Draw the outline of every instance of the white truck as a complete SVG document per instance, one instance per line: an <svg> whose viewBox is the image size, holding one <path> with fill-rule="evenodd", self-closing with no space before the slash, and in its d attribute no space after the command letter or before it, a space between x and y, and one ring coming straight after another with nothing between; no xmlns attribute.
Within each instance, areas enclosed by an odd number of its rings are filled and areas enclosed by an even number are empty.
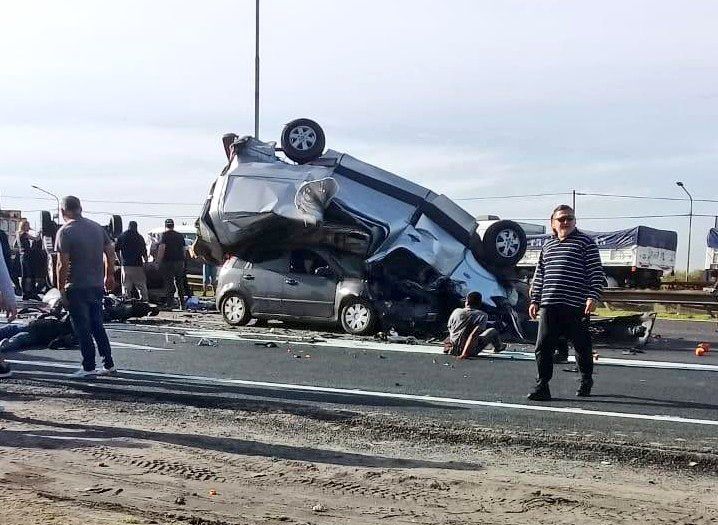
<svg viewBox="0 0 718 525"><path fill-rule="evenodd" d="M705 263L705 281L712 283L718 281L718 227L714 227L709 230L707 238L707 243Z"/></svg>
<svg viewBox="0 0 718 525"><path fill-rule="evenodd" d="M662 276L674 272L677 243L677 232L656 229L645 226L638 226L633 228L609 232L593 232L582 230L596 241L607 278L609 288L623 287L630 288L659 288ZM550 233L541 235L527 235L527 251L517 265L517 270L521 278L530 279L538 262L540 251L547 240L551 238Z"/></svg>

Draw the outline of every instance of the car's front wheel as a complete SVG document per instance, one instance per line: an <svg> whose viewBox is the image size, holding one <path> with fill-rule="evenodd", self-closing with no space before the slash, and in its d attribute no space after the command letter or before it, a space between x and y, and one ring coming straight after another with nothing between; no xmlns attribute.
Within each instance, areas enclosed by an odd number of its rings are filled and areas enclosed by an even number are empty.
<svg viewBox="0 0 718 525"><path fill-rule="evenodd" d="M246 300L243 296L237 293L230 293L225 296L221 303L221 312L225 322L232 326L239 326L247 324L251 318L251 314Z"/></svg>
<svg viewBox="0 0 718 525"><path fill-rule="evenodd" d="M355 335L367 335L372 333L376 324L376 312L368 302L358 298L346 301L341 310L340 315L341 325L345 332Z"/></svg>

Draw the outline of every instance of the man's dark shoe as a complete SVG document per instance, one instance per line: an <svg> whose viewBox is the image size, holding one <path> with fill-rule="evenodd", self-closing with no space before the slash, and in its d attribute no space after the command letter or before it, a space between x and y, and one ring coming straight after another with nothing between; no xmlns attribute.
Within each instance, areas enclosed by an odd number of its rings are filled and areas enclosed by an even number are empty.
<svg viewBox="0 0 718 525"><path fill-rule="evenodd" d="M526 397L532 401L549 401L552 399L551 394L548 388L537 388Z"/></svg>
<svg viewBox="0 0 718 525"><path fill-rule="evenodd" d="M568 363L568 354L560 354L556 353L555 355L554 353L553 360L554 364L561 364Z"/></svg>
<svg viewBox="0 0 718 525"><path fill-rule="evenodd" d="M581 397L591 397L591 390L593 385L593 381L591 380L589 381L581 381L578 389L576 392L576 396Z"/></svg>

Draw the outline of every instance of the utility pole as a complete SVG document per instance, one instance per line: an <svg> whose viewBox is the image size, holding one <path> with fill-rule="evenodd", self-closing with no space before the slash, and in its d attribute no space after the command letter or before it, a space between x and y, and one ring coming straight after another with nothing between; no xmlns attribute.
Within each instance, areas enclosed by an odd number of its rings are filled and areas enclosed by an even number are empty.
<svg viewBox="0 0 718 525"><path fill-rule="evenodd" d="M576 190L572 190L572 207L575 214L576 206Z"/></svg>
<svg viewBox="0 0 718 525"><path fill-rule="evenodd" d="M688 249L686 271L685 281L688 282L689 281L690 261L691 237L692 231L693 201L693 197L692 196L685 187L683 182L677 180L676 185L679 186L688 196L690 201L689 218L688 245Z"/></svg>
<svg viewBox="0 0 718 525"><path fill-rule="evenodd" d="M255 89L254 108L255 112L254 119L254 134L255 138L259 138L259 77L260 69L259 46L259 0L256 0L255 7L255 83Z"/></svg>

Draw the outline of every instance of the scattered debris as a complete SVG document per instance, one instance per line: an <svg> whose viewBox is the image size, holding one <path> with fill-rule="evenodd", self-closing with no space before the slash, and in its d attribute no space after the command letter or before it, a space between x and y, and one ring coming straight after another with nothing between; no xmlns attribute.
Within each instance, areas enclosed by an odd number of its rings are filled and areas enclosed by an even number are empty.
<svg viewBox="0 0 718 525"><path fill-rule="evenodd" d="M197 342L197 346L215 347L218 346L218 341L213 339L207 338L202 338Z"/></svg>
<svg viewBox="0 0 718 525"><path fill-rule="evenodd" d="M178 505L186 505L186 500L184 496L179 496L175 499L174 503Z"/></svg>
<svg viewBox="0 0 718 525"><path fill-rule="evenodd" d="M260 346L268 348L275 348L278 346L277 343L276 343L272 341L268 341L266 342L255 342L256 347L257 346Z"/></svg>
<svg viewBox="0 0 718 525"><path fill-rule="evenodd" d="M327 507L321 504L317 504L312 507L312 511L318 513L325 512L327 511Z"/></svg>
<svg viewBox="0 0 718 525"><path fill-rule="evenodd" d="M217 496L218 494L217 490L213 489L210 489L209 492L209 496Z"/></svg>

